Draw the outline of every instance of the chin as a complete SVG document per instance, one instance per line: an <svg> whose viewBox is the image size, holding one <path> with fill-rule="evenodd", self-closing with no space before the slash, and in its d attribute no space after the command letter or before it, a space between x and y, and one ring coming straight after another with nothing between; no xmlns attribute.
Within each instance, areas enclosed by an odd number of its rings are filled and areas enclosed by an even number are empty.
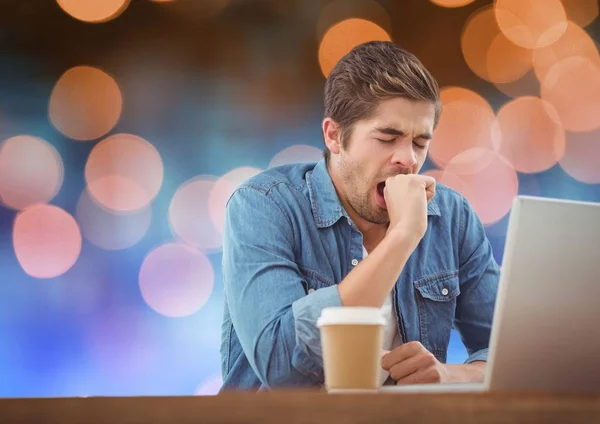
<svg viewBox="0 0 600 424"><path fill-rule="evenodd" d="M371 212L370 217L368 221L376 224L388 224L389 222L389 216L388 212L375 205Z"/></svg>

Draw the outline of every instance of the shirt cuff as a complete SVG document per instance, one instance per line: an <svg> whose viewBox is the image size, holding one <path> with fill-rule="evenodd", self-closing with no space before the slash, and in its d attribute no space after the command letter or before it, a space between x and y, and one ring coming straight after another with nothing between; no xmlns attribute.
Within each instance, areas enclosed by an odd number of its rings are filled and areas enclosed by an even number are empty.
<svg viewBox="0 0 600 424"><path fill-rule="evenodd" d="M322 375L322 358L320 336L320 330L316 324L323 308L330 307L342 306L337 285L333 285L315 291L293 302L292 309L295 321L296 347L293 357L293 365L301 371L307 372L313 375Z"/></svg>
<svg viewBox="0 0 600 424"><path fill-rule="evenodd" d="M475 352L468 357L465 362L465 364L471 363L477 361L483 361L487 362L488 356L488 348L484 348Z"/></svg>

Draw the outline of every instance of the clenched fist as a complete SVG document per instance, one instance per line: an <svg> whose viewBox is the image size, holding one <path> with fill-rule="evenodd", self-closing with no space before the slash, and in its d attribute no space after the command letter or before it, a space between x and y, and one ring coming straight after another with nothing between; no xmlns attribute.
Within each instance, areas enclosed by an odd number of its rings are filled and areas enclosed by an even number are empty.
<svg viewBox="0 0 600 424"><path fill-rule="evenodd" d="M427 204L432 199L435 194L435 187L436 183L435 179L429 176L412 174L408 175L402 174L387 178L383 192L390 222L388 232L404 238L410 242L415 248L424 235L427 229Z"/></svg>
<svg viewBox="0 0 600 424"><path fill-rule="evenodd" d="M445 364L440 363L420 342L410 342L398 347L384 356L381 363L382 368L390 373L390 376L399 384L441 383L445 383L450 382L449 374Z"/></svg>

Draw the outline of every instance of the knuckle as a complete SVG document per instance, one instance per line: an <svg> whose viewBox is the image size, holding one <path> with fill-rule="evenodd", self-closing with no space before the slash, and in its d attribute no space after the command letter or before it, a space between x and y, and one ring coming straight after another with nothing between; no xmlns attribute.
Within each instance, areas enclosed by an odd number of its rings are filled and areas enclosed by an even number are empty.
<svg viewBox="0 0 600 424"><path fill-rule="evenodd" d="M441 381L440 375L436 368L431 368L429 372L428 373L428 381L433 383L437 383Z"/></svg>
<svg viewBox="0 0 600 424"><path fill-rule="evenodd" d="M415 353L419 351L421 346L419 342L415 341L411 341L406 344L407 348L411 353Z"/></svg>
<svg viewBox="0 0 600 424"><path fill-rule="evenodd" d="M424 350L420 356L420 361L419 361L422 367L428 369L436 366L436 360L434 356L429 352Z"/></svg>
<svg viewBox="0 0 600 424"><path fill-rule="evenodd" d="M398 372L398 368L396 367L392 367L389 372L389 373L392 378L392 379L396 380L396 381L400 379L400 375Z"/></svg>

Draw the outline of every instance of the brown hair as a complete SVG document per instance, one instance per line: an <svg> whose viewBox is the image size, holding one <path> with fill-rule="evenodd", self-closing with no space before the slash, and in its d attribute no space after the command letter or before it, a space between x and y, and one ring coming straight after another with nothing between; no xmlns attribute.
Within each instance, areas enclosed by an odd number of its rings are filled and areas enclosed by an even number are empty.
<svg viewBox="0 0 600 424"><path fill-rule="evenodd" d="M434 125L437 125L441 111L441 104L437 82L425 67L414 55L392 42L382 41L374 41L359 45L346 54L335 66L327 77L324 94L325 117L330 117L339 124L341 132L340 137L343 148L352 132L353 124L372 115L381 100L401 97L411 100L433 102L436 108ZM330 152L326 146L324 152L325 161L329 161Z"/></svg>

